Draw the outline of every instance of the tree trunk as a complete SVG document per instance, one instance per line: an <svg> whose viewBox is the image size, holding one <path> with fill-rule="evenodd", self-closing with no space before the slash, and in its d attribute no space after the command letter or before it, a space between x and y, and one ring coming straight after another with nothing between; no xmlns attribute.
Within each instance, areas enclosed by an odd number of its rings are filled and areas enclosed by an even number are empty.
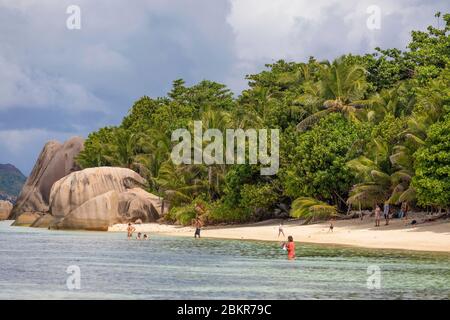
<svg viewBox="0 0 450 320"><path fill-rule="evenodd" d="M209 190L210 198L212 198L212 182L213 184L212 179L212 166L209 166L208 169L208 176Z"/></svg>

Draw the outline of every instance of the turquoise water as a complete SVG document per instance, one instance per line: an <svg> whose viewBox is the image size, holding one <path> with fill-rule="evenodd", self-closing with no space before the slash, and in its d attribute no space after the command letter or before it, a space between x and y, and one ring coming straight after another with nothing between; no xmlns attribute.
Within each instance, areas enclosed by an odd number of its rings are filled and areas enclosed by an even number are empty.
<svg viewBox="0 0 450 320"><path fill-rule="evenodd" d="M374 250L297 244L297 260L289 262L277 243L250 241L181 238L154 236L148 241L126 240L126 235L122 233L51 231L42 229L11 227L5 222L0 222L0 299L450 299L450 254L444 254L382 250ZM80 269L80 290L68 290L66 283L67 276L66 269L71 265L77 265ZM376 264L380 269L380 288L369 289L367 285L367 267Z"/></svg>

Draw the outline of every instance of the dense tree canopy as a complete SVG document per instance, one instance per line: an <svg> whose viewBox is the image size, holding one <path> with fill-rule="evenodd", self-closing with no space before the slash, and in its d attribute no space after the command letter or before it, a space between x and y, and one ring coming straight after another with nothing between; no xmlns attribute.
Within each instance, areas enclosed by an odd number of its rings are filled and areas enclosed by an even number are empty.
<svg viewBox="0 0 450 320"><path fill-rule="evenodd" d="M186 225L197 213L194 206L201 202L205 209L201 216L205 222L238 222L290 215L310 219L344 213L352 206L371 207L376 203L387 201L395 206L406 200L413 206L428 206L449 209L450 125L449 111L450 101L450 15L437 13L443 27L428 27L426 31L414 31L406 50L375 48L375 52L364 55L345 55L330 61L318 61L312 57L304 62L287 62L282 60L266 65L266 69L257 74L247 76L249 87L236 97L225 85L205 80L189 87L179 78L165 97L153 98L145 96L136 101L119 126L102 128L90 134L77 162L83 167L106 166L121 166L134 170L147 179L149 191L165 197L171 202L171 209L166 218ZM280 129L280 168L277 175L260 176L260 164L229 165L221 164L174 165L169 155L175 143L170 140L174 129L185 128L192 131L195 120L202 120L203 129Z"/></svg>

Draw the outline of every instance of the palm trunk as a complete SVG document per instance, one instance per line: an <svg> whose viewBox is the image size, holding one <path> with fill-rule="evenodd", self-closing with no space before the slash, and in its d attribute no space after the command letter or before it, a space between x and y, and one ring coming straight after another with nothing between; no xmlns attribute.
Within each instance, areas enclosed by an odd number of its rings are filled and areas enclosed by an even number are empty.
<svg viewBox="0 0 450 320"><path fill-rule="evenodd" d="M212 166L209 166L208 169L208 176L209 190L210 198L212 198L212 182L213 184L212 179Z"/></svg>

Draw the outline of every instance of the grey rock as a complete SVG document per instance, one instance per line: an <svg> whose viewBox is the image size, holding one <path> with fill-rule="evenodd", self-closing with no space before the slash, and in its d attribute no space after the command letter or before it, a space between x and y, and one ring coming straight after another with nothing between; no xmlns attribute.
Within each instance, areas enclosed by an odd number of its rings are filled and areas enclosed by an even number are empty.
<svg viewBox="0 0 450 320"><path fill-rule="evenodd" d="M40 154L30 175L24 185L15 205L12 210L9 219L17 219L23 212L30 212L47 213L49 210L49 201L51 189L54 183L68 174L79 169L75 162L75 158L83 148L84 139L80 137L74 137L62 144L56 141L51 141L46 144Z"/></svg>

